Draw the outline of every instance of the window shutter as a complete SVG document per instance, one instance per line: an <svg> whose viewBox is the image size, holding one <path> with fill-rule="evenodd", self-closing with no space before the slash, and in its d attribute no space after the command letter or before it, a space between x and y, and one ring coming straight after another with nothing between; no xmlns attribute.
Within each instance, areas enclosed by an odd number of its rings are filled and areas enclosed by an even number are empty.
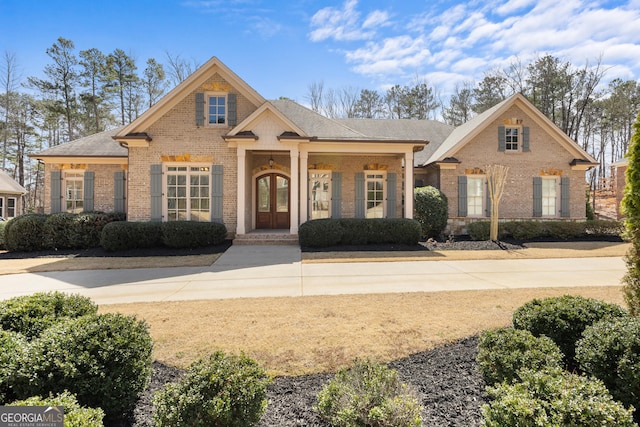
<svg viewBox="0 0 640 427"><path fill-rule="evenodd" d="M196 126L204 126L205 118L205 100L204 93L195 93L195 118Z"/></svg>
<svg viewBox="0 0 640 427"><path fill-rule="evenodd" d="M365 211L366 207L365 196L365 181L363 172L355 173L355 218L366 218Z"/></svg>
<svg viewBox="0 0 640 427"><path fill-rule="evenodd" d="M498 151L502 152L506 151L506 143L505 126L499 126L498 129L498 140L499 144L498 147Z"/></svg>
<svg viewBox="0 0 640 427"><path fill-rule="evenodd" d="M51 178L51 196L50 194L51 202L51 213L56 213L61 212L61 206L62 202L61 191L62 180L60 171L52 171L50 176Z"/></svg>
<svg viewBox="0 0 640 427"><path fill-rule="evenodd" d="M530 151L529 136L529 127L523 127L522 130L522 139L523 137L522 148L523 152L528 152Z"/></svg>
<svg viewBox="0 0 640 427"><path fill-rule="evenodd" d="M211 222L223 223L223 165L213 165L212 170L211 182L212 214Z"/></svg>
<svg viewBox="0 0 640 427"><path fill-rule="evenodd" d="M86 171L84 174L84 190L83 209L86 213L94 210L94 178L95 174L91 171Z"/></svg>
<svg viewBox="0 0 640 427"><path fill-rule="evenodd" d="M396 173L388 173L387 176L387 213L386 218L396 218L396 203L397 199L396 180Z"/></svg>
<svg viewBox="0 0 640 427"><path fill-rule="evenodd" d="M342 172L332 172L331 177L331 218L341 218L341 214L342 184L341 182L342 178Z"/></svg>
<svg viewBox="0 0 640 427"><path fill-rule="evenodd" d="M566 217L566 218L570 217L570 177L561 177L561 217Z"/></svg>
<svg viewBox="0 0 640 427"><path fill-rule="evenodd" d="M227 95L228 123L226 123L230 126L237 126L237 99L236 94L230 93Z"/></svg>
<svg viewBox="0 0 640 427"><path fill-rule="evenodd" d="M114 173L114 212L125 212L125 171L119 171Z"/></svg>
<svg viewBox="0 0 640 427"><path fill-rule="evenodd" d="M542 217L542 177L533 177L533 217Z"/></svg>
<svg viewBox="0 0 640 427"><path fill-rule="evenodd" d="M162 164L155 164L151 165L150 172L151 213L151 221L162 221L162 197L163 199L162 190Z"/></svg>
<svg viewBox="0 0 640 427"><path fill-rule="evenodd" d="M488 181L485 181L485 193L486 213L486 217L490 217L491 215L491 207L492 209L491 203L491 199L490 194Z"/></svg>
<svg viewBox="0 0 640 427"><path fill-rule="evenodd" d="M458 217L467 217L467 177L463 175L458 177Z"/></svg>

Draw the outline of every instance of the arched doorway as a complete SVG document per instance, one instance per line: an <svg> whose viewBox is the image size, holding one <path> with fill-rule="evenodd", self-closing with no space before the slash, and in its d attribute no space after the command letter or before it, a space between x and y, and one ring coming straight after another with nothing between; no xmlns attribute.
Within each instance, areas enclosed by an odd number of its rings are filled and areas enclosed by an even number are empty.
<svg viewBox="0 0 640 427"><path fill-rule="evenodd" d="M290 228L290 199L289 178L278 173L267 173L256 178L256 229L286 229Z"/></svg>

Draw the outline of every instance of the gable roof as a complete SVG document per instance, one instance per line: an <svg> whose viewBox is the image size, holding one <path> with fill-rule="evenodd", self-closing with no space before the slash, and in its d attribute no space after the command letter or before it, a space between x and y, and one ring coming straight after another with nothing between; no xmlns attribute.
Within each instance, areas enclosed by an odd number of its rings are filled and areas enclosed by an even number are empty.
<svg viewBox="0 0 640 427"><path fill-rule="evenodd" d="M124 128L120 127L91 135L49 148L29 156L38 159L42 159L50 157L121 157L126 158L129 151L112 138Z"/></svg>
<svg viewBox="0 0 640 427"><path fill-rule="evenodd" d="M17 182L13 179L4 171L0 170L0 193L9 194L26 194L27 192L24 187L23 187Z"/></svg>
<svg viewBox="0 0 640 427"><path fill-rule="evenodd" d="M124 128L113 138L118 139L125 139L128 135L145 131L146 129L180 102L188 95L194 91L214 74L218 74L257 107L264 103L265 99L236 74L218 59L215 55L183 81L174 88L140 116Z"/></svg>
<svg viewBox="0 0 640 427"><path fill-rule="evenodd" d="M437 147L430 147L433 151L422 165L425 166L437 162L441 162L448 158L453 156L491 123L502 115L508 109L515 105L520 108L552 135L555 135L556 139L566 149L575 156L576 160L591 163L597 164L596 160L560 129L548 118L543 114L520 93L516 93L498 104L453 130L449 136Z"/></svg>

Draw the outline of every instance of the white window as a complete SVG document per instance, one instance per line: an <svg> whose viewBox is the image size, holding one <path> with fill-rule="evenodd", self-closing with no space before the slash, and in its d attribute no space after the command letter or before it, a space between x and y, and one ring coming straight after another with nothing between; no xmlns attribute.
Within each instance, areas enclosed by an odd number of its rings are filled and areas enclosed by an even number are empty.
<svg viewBox="0 0 640 427"><path fill-rule="evenodd" d="M516 152L520 150L520 127L505 127L505 151L516 151Z"/></svg>
<svg viewBox="0 0 640 427"><path fill-rule="evenodd" d="M166 179L166 203L167 217L168 221L190 220L191 221L210 221L211 216L210 199L210 167L206 166L167 166Z"/></svg>
<svg viewBox="0 0 640 427"><path fill-rule="evenodd" d="M467 176L467 216L484 216L484 204L485 196L484 191L485 185L485 181L484 177L477 177Z"/></svg>
<svg viewBox="0 0 640 427"><path fill-rule="evenodd" d="M227 95L223 93L208 93L206 97L207 101L207 114L206 116L208 125L227 125Z"/></svg>
<svg viewBox="0 0 640 427"><path fill-rule="evenodd" d="M558 190L558 182L556 178L542 178L542 216L557 216Z"/></svg>
<svg viewBox="0 0 640 427"><path fill-rule="evenodd" d="M16 212L17 206L17 199L15 198L7 198L7 207L6 218L14 218L17 214L17 210ZM0 212L2 212L2 208L0 206Z"/></svg>
<svg viewBox="0 0 640 427"><path fill-rule="evenodd" d="M386 172L378 172L372 173L369 171L365 171L365 214L366 218L385 218L385 210L386 188L385 186Z"/></svg>
<svg viewBox="0 0 640 427"><path fill-rule="evenodd" d="M309 177L310 211L310 219L330 218L331 214L331 171L314 170L309 172Z"/></svg>
<svg viewBox="0 0 640 427"><path fill-rule="evenodd" d="M84 196L84 171L64 171L64 180L66 212L75 213L82 212L84 208L83 204Z"/></svg>

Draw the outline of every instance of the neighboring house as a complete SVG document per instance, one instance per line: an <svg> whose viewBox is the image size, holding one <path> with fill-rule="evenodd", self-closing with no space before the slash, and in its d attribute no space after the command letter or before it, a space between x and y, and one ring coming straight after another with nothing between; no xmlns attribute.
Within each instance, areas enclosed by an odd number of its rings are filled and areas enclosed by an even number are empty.
<svg viewBox="0 0 640 427"><path fill-rule="evenodd" d="M124 211L130 221L162 221L187 220L224 222L231 235L238 237L255 230L284 229L291 235L297 235L299 225L310 219L333 217L386 218L413 217L413 187L416 182L431 183L442 188L449 198L452 217L471 217L469 208L475 201L467 200L467 213L458 216L458 175L468 176L467 168L479 176L485 164L507 161L512 168L506 203L516 202L529 208L503 208L501 214L523 218L536 216L531 185L533 177L555 177L558 182L558 206L569 203L570 211L562 210L562 217L584 220L584 171L595 162L520 96L513 97L473 121L457 129L436 121L420 120L329 119L287 99L267 101L219 60L215 56L133 122L125 127L83 138L32 155L44 162L46 175L45 211L111 210ZM529 130L527 149L514 147L520 143L519 135L509 135L508 152L500 154L497 133L505 119L516 117L510 132ZM540 217L549 216L550 190L544 185L544 210ZM528 190L520 188L524 179L514 177L529 173ZM561 189L569 189L571 195L560 198Z"/></svg>
<svg viewBox="0 0 640 427"><path fill-rule="evenodd" d="M9 219L19 215L22 213L22 196L28 192L4 171L0 170L0 218Z"/></svg>
<svg viewBox="0 0 640 427"><path fill-rule="evenodd" d="M622 219L624 215L621 210L621 203L624 196L624 190L626 183L626 171L628 167L628 158L623 158L612 164L611 168L613 180L615 184L616 206L616 211L617 219Z"/></svg>

